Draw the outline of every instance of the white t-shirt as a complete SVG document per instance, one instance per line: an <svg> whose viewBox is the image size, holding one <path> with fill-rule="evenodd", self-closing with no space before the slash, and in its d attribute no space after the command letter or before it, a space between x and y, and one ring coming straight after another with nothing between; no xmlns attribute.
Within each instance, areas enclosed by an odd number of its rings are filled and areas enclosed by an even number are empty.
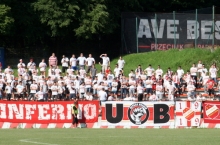
<svg viewBox="0 0 220 145"><path fill-rule="evenodd" d="M22 85L17 85L16 88L18 93L22 93L22 92L24 88Z"/></svg>
<svg viewBox="0 0 220 145"><path fill-rule="evenodd" d="M162 77L163 71L162 69L158 69L155 71L157 79L158 78L160 74Z"/></svg>
<svg viewBox="0 0 220 145"><path fill-rule="evenodd" d="M147 71L147 76L152 76L152 75L154 71L154 69L149 67L144 70Z"/></svg>
<svg viewBox="0 0 220 145"><path fill-rule="evenodd" d="M63 67L68 67L68 64L69 60L66 56L65 58L62 58L61 62Z"/></svg>
<svg viewBox="0 0 220 145"><path fill-rule="evenodd" d="M86 58L84 57L79 57L78 56L77 61L79 61L79 65L85 65Z"/></svg>
<svg viewBox="0 0 220 145"><path fill-rule="evenodd" d="M108 65L110 60L109 57L102 57L103 61L103 65Z"/></svg>
<svg viewBox="0 0 220 145"><path fill-rule="evenodd" d="M105 101L107 98L107 93L105 91L101 90L102 91L99 91L98 95L100 99L100 100Z"/></svg>
<svg viewBox="0 0 220 145"><path fill-rule="evenodd" d="M178 69L177 72L178 77L181 78L183 76L184 72L184 70L182 69Z"/></svg>
<svg viewBox="0 0 220 145"><path fill-rule="evenodd" d="M37 65L33 62L29 62L27 65L27 66L29 69L30 70L34 69L34 65L35 66Z"/></svg>
<svg viewBox="0 0 220 145"><path fill-rule="evenodd" d="M88 66L92 66L93 65L95 61L94 58L90 57L89 57L86 59Z"/></svg>
<svg viewBox="0 0 220 145"><path fill-rule="evenodd" d="M217 70L216 68L211 68L209 69L210 75L212 78L216 78Z"/></svg>
<svg viewBox="0 0 220 145"><path fill-rule="evenodd" d="M31 91L30 89L30 93L36 93L37 88L38 88L37 84L31 84L30 87Z"/></svg>
<svg viewBox="0 0 220 145"><path fill-rule="evenodd" d="M118 67L122 69L124 67L125 61L120 59L118 61Z"/></svg>
<svg viewBox="0 0 220 145"><path fill-rule="evenodd" d="M52 86L51 87L52 95L57 95L58 93L58 86L54 85Z"/></svg>
<svg viewBox="0 0 220 145"><path fill-rule="evenodd" d="M46 68L47 66L45 62L40 62L39 65L40 71L46 71Z"/></svg>
<svg viewBox="0 0 220 145"><path fill-rule="evenodd" d="M71 67L72 66L76 66L77 59L72 57L70 60Z"/></svg>
<svg viewBox="0 0 220 145"><path fill-rule="evenodd" d="M6 94L11 94L12 92L12 87L7 85L5 88L6 92Z"/></svg>
<svg viewBox="0 0 220 145"><path fill-rule="evenodd" d="M34 95L37 95L38 100L42 100L44 95L44 92L43 91L39 91Z"/></svg>

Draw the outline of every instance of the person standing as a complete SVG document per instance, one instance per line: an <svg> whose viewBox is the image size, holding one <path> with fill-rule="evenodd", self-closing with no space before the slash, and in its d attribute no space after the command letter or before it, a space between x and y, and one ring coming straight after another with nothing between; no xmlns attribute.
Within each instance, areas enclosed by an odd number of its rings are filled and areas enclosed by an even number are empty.
<svg viewBox="0 0 220 145"><path fill-rule="evenodd" d="M89 54L89 56L86 60L87 69L87 73L89 73L91 71L92 65L95 65L95 60L92 56L92 54Z"/></svg>
<svg viewBox="0 0 220 145"><path fill-rule="evenodd" d="M33 80L33 82L30 86L30 94L28 100L29 102L33 96L34 102L36 100L35 97L35 95L37 91L38 87L35 80Z"/></svg>
<svg viewBox="0 0 220 145"><path fill-rule="evenodd" d="M52 67L57 66L57 61L58 63L57 58L55 55L55 53L52 53L52 56L49 57L49 63L48 61L49 66L54 66Z"/></svg>
<svg viewBox="0 0 220 145"><path fill-rule="evenodd" d="M34 61L33 63L33 58L31 58L29 63L27 65L28 70L28 74L31 76L32 75L32 71L36 65Z"/></svg>
<svg viewBox="0 0 220 145"><path fill-rule="evenodd" d="M125 64L125 60L122 59L122 56L120 56L118 62L117 63L119 68L122 69L123 69Z"/></svg>
<svg viewBox="0 0 220 145"><path fill-rule="evenodd" d="M100 62L100 64L102 67L102 73L104 74L106 69L107 69L108 66L110 66L110 60L108 56L106 55L108 54L102 54L101 53L100 58L102 58L102 65Z"/></svg>
<svg viewBox="0 0 220 145"><path fill-rule="evenodd" d="M68 64L69 60L64 54L62 57L61 63L62 65L62 73L65 73L68 68Z"/></svg>
<svg viewBox="0 0 220 145"><path fill-rule="evenodd" d="M25 62L24 64L22 59L20 59L18 65L17 66L19 69L22 65L24 69L26 65L25 66Z"/></svg>
<svg viewBox="0 0 220 145"><path fill-rule="evenodd" d="M98 92L98 96L100 101L100 106L101 104L101 102L105 102L107 99L107 94L104 90L104 88L103 88Z"/></svg>
<svg viewBox="0 0 220 145"><path fill-rule="evenodd" d="M90 70L90 75L92 78L92 80L94 80L97 72L97 70L95 66L96 65L92 65L92 68Z"/></svg>
<svg viewBox="0 0 220 145"><path fill-rule="evenodd" d="M72 57L71 57L69 62L71 67L73 70L73 71L77 71L78 70L77 67L77 59L76 59L74 54L72 54Z"/></svg>
<svg viewBox="0 0 220 145"><path fill-rule="evenodd" d="M82 52L79 57L78 56L77 60L79 64L79 68L83 67L85 69L86 58L82 55L84 54Z"/></svg>
<svg viewBox="0 0 220 145"><path fill-rule="evenodd" d="M43 88L41 86L40 89L37 93L36 91L35 97L39 102L43 102L44 100L44 95Z"/></svg>
<svg viewBox="0 0 220 145"><path fill-rule="evenodd" d="M75 100L72 107L72 121L73 127L76 123L76 128L78 124L78 117L77 119L78 111L78 105L76 100Z"/></svg>
<svg viewBox="0 0 220 145"><path fill-rule="evenodd" d="M44 59L41 59L43 60L39 63L39 67L41 75L45 76L46 78L46 72L47 64L46 64Z"/></svg>

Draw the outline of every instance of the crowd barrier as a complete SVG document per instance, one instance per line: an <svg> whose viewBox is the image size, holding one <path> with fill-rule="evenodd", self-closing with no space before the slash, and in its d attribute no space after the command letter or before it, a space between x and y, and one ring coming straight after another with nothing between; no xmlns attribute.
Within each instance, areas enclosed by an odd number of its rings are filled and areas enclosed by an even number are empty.
<svg viewBox="0 0 220 145"><path fill-rule="evenodd" d="M78 127L85 128L195 128L220 128L220 102L214 101L206 101L202 102L178 101L174 102L172 101L150 102L112 101L102 102L101 106L99 105L99 101L79 101L78 106L79 115L78 113L79 122ZM72 106L71 102L36 102L0 101L0 128L70 128L75 127L71 124L72 120L71 111Z"/></svg>

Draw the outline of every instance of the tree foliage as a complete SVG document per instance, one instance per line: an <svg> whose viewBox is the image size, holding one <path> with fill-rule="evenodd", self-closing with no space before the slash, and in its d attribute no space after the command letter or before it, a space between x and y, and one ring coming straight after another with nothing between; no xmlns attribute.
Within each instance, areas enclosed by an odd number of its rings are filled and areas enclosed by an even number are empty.
<svg viewBox="0 0 220 145"><path fill-rule="evenodd" d="M14 19L10 16L10 12L11 8L8 6L0 4L0 34L7 34L12 26L12 25L14 21Z"/></svg>

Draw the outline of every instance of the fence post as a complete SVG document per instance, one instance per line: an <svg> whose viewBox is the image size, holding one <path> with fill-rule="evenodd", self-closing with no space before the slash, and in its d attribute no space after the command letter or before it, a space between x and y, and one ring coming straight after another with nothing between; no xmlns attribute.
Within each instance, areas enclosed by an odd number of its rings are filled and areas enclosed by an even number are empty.
<svg viewBox="0 0 220 145"><path fill-rule="evenodd" d="M155 50L157 50L157 29L158 31L157 22L157 14L155 12Z"/></svg>
<svg viewBox="0 0 220 145"><path fill-rule="evenodd" d="M137 16L136 19L136 42L137 52L138 54L138 34L137 36L138 32L137 21Z"/></svg>
<svg viewBox="0 0 220 145"><path fill-rule="evenodd" d="M176 29L175 20L175 11L173 11L173 15L174 23L174 48L176 48L176 34L175 27Z"/></svg>
<svg viewBox="0 0 220 145"><path fill-rule="evenodd" d="M212 37L213 35L212 42L212 48L214 51L214 44L215 40L214 42L215 36L215 16L214 18L215 10L215 6L213 4L213 18L212 31L212 35L213 33Z"/></svg>
<svg viewBox="0 0 220 145"><path fill-rule="evenodd" d="M195 29L196 27L195 32L195 49L197 46L197 10L196 8L196 13L195 17L196 21L196 24Z"/></svg>

